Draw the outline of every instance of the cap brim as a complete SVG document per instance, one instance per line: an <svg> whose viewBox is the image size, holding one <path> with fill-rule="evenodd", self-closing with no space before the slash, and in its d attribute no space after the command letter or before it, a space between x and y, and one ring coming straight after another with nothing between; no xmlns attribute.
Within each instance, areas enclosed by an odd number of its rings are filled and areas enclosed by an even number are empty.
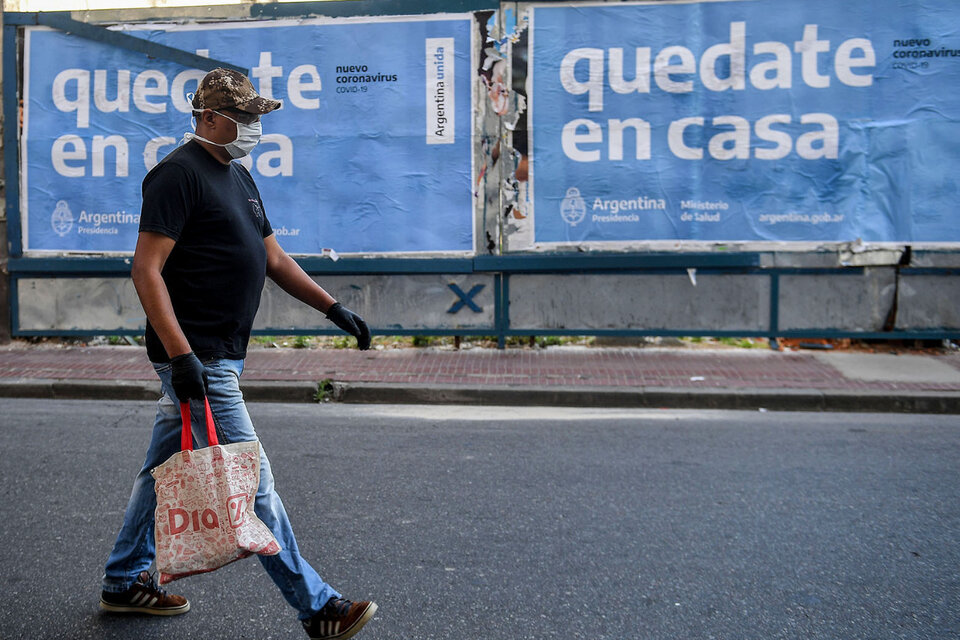
<svg viewBox="0 0 960 640"><path fill-rule="evenodd" d="M258 114L265 114L278 109L282 107L282 102L278 100L267 99L261 96L258 96L252 100L234 107L235 109L249 113Z"/></svg>

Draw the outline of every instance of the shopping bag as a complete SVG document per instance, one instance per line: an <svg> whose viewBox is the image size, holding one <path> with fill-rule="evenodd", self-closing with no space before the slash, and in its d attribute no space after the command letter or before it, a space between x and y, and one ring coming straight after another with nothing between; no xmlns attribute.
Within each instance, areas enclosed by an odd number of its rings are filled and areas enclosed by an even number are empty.
<svg viewBox="0 0 960 640"><path fill-rule="evenodd" d="M155 516L156 563L161 585L183 577L211 571L252 554L276 555L281 549L272 533L254 513L254 502L259 483L260 448L258 442L241 442L222 445L218 443L209 402L205 399L205 416L209 447L193 450L189 403L181 403L181 451L150 471L154 478L157 503Z"/></svg>

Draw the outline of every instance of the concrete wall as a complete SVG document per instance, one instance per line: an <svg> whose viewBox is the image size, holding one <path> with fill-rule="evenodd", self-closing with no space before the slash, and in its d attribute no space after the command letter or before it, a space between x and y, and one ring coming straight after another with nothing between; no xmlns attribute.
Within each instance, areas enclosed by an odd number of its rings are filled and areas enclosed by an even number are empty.
<svg viewBox="0 0 960 640"><path fill-rule="evenodd" d="M896 275L893 267L865 269L862 274L809 276L805 275L786 275L780 277L780 328L788 330L826 329L839 327L854 331L881 331L894 300Z"/></svg>
<svg viewBox="0 0 960 640"><path fill-rule="evenodd" d="M568 275L514 275L509 280L509 293L511 329L572 329L603 330L632 329L639 330L746 331L764 332L769 327L770 279L763 275L701 275L697 276L679 275L572 274Z"/></svg>
<svg viewBox="0 0 960 640"><path fill-rule="evenodd" d="M492 275L413 275L409 276L332 276L315 279L344 305L362 315L369 324L386 332L399 329L462 330L466 332L490 331L494 323L494 284ZM115 332L143 331L144 315L131 280L119 277L72 277L38 278L20 278L17 289L19 330L29 332L81 331L108 334ZM335 328L323 315L296 300L270 282L265 288L254 329L267 331L312 330ZM477 284L484 285L470 300L482 309L478 313L465 304L454 313L447 313L461 299L450 287L451 282L467 293Z"/></svg>
<svg viewBox="0 0 960 640"><path fill-rule="evenodd" d="M344 305L362 316L369 325L385 331L401 329L429 329L473 331L492 328L494 324L494 278L490 275L431 275L326 276L314 279ZM332 326L323 315L294 299L272 282L268 282L263 294L261 306L255 322L255 329L328 329ZM484 287L470 300L482 310L478 312L463 304L455 313L447 313L460 299L449 284L454 284L465 294L478 284Z"/></svg>
<svg viewBox="0 0 960 640"><path fill-rule="evenodd" d="M907 330L916 330L930 328L951 328L955 330L960 326L960 277L954 276L918 275L902 277L899 294L897 327Z"/></svg>
<svg viewBox="0 0 960 640"><path fill-rule="evenodd" d="M144 325L144 316L131 279L114 277L104 278L61 278L19 278L16 294L17 314L20 329L26 331L88 331L101 330L105 333L142 329Z"/></svg>

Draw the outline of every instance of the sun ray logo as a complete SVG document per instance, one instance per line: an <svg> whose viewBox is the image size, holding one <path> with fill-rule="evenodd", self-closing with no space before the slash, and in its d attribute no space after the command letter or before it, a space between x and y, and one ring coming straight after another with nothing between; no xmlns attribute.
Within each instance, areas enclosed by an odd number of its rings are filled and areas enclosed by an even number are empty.
<svg viewBox="0 0 960 640"><path fill-rule="evenodd" d="M579 191L576 187L570 187L566 192L566 197L561 201L560 212L563 220L574 227L584 219L586 212L586 204Z"/></svg>
<svg viewBox="0 0 960 640"><path fill-rule="evenodd" d="M59 200L51 216L51 225L54 231L61 237L65 237L72 229L74 222L74 218L67 202L63 200Z"/></svg>
<svg viewBox="0 0 960 640"><path fill-rule="evenodd" d="M228 498L227 505L230 523L233 528L237 528L244 522L247 510L247 494L236 494Z"/></svg>

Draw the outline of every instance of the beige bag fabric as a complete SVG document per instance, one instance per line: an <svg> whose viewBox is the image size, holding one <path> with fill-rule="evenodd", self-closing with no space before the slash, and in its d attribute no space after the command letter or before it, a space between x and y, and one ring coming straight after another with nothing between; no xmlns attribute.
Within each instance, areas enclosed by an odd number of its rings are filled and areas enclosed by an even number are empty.
<svg viewBox="0 0 960 640"><path fill-rule="evenodd" d="M154 478L157 503L155 516L156 563L161 585L186 576L212 571L226 564L253 554L274 555L280 552L280 546L271 532L254 513L254 502L259 483L260 450L258 441L222 445L218 443L209 402L205 399L206 427L210 446L193 451L189 403L181 403L182 432L181 437L181 451L150 471Z"/></svg>

